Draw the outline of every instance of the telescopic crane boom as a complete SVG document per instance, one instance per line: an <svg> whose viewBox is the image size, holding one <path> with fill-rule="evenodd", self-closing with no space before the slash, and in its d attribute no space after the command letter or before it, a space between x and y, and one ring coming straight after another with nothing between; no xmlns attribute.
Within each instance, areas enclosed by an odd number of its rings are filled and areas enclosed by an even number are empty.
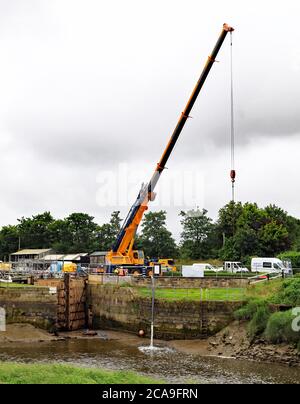
<svg viewBox="0 0 300 404"><path fill-rule="evenodd" d="M176 127L159 162L156 167L150 182L142 187L135 202L131 208L125 221L111 250L106 257L107 262L112 266L117 265L133 266L138 265L144 265L144 257L142 252L138 251L133 251L134 242L137 229L142 220L144 213L148 208L149 202L155 199L154 191L161 175L165 168L171 154L182 131L187 121L198 96L207 78L219 52L228 33L235 30L228 25L224 23L222 31L212 53L208 58L207 62L185 108L180 117Z"/></svg>

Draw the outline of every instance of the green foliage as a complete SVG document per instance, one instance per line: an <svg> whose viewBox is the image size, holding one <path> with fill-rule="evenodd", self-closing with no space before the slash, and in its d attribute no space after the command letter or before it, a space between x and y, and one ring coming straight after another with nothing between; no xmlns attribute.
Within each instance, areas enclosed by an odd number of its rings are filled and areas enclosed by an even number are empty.
<svg viewBox="0 0 300 404"><path fill-rule="evenodd" d="M271 302L275 304L281 304L290 305L294 307L300 306L300 278L293 278L295 279L290 279L286 280L283 282L281 287L277 293L270 299Z"/></svg>
<svg viewBox="0 0 300 404"><path fill-rule="evenodd" d="M210 236L212 235L214 226L213 227L212 220L207 215L207 210L192 210L187 212L181 211L180 216L182 217L181 222L183 229L181 236L181 246L180 246L182 258L188 258L196 260L209 258L211 254Z"/></svg>
<svg viewBox="0 0 300 404"><path fill-rule="evenodd" d="M300 344L300 333L293 331L292 326L293 320L296 318L293 314L292 310L284 312L279 312L272 314L268 321L265 332L265 336L269 342L276 344L285 342L288 343L295 343Z"/></svg>
<svg viewBox="0 0 300 404"><path fill-rule="evenodd" d="M171 232L167 230L166 225L166 211L160 211L158 212L150 212L145 215L144 220L142 224L142 231L139 237L139 245L144 251L146 256L150 258L172 258L177 256L177 247L175 241L172 236Z"/></svg>
<svg viewBox="0 0 300 404"><path fill-rule="evenodd" d="M61 220L55 220L49 212L27 218L22 218L18 220L19 224L15 226L7 226L2 228L0 232L0 259L6 258L13 252L17 251L20 243L21 248L51 248L58 253L87 252L97 250L109 250L115 240L120 228L120 221L119 212L113 212L109 223L100 226L96 224L93 217L84 213L73 213L66 218Z"/></svg>
<svg viewBox="0 0 300 404"><path fill-rule="evenodd" d="M260 299L254 298L250 298L246 305L241 308L234 313L236 321L237 320L244 320L242 321L248 320L252 320L257 311L262 308L262 309L266 308L266 302Z"/></svg>
<svg viewBox="0 0 300 404"><path fill-rule="evenodd" d="M109 251L112 247L113 244L116 240L118 234L121 228L121 223L122 219L120 217L120 212L118 211L114 211L111 216L110 222L108 223L98 227L97 235L97 239L95 244L94 249L96 249L104 251Z"/></svg>
<svg viewBox="0 0 300 404"><path fill-rule="evenodd" d="M296 251L289 251L279 255L278 258L284 261L291 261L293 269L294 268L299 268L300 270L300 252Z"/></svg>
<svg viewBox="0 0 300 404"><path fill-rule="evenodd" d="M300 337L300 333L292 330L292 323L295 318L291 309L286 312L278 312L271 315L270 308L270 303L285 305L296 307L300 305L300 278L295 278L284 281L274 281L270 283L258 285L250 290L251 294L257 297L249 299L247 304L234 313L237 320L245 320L249 321L248 330L251 340L260 335L264 335L269 342L276 343L286 342L287 343L299 343ZM260 293L264 291L264 294Z"/></svg>
<svg viewBox="0 0 300 404"><path fill-rule="evenodd" d="M279 253L286 250L290 247L289 236L287 229L281 224L276 223L275 221L271 221L271 222L264 225L259 231L259 239L261 247L262 255L267 256L271 255L275 256Z"/></svg>
<svg viewBox="0 0 300 404"><path fill-rule="evenodd" d="M50 364L34 364L36 365L28 364L0 363L0 384L120 384L145 384L160 383L157 381L137 374L133 372L123 371L108 371L100 369L90 369L64 365Z"/></svg>
<svg viewBox="0 0 300 404"><path fill-rule="evenodd" d="M266 328L269 318L271 314L268 305L264 304L258 306L256 311L253 316L253 317L248 326L248 333L251 340L254 340L254 338L262 334Z"/></svg>
<svg viewBox="0 0 300 404"><path fill-rule="evenodd" d="M259 208L256 203L237 204L232 202L220 210L216 229L224 235L225 241L220 251L220 257L225 260L238 260L245 261L246 257L257 256L275 256L280 253L289 249L298 240L300 240L300 221L289 216L281 209L274 205L268 206L264 209Z"/></svg>

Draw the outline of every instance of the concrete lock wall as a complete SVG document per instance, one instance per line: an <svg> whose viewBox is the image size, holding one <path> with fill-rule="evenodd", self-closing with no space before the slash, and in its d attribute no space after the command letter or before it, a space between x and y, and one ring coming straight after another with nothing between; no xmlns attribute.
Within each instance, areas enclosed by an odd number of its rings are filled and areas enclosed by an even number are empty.
<svg viewBox="0 0 300 404"><path fill-rule="evenodd" d="M0 307L4 308L6 312L6 319L7 323L29 323L43 329L50 330L55 325L57 316L57 294L51 294L49 287L19 287L17 288L9 287L7 288L0 288Z"/></svg>
<svg viewBox="0 0 300 404"><path fill-rule="evenodd" d="M222 302L164 301L156 300L155 305L155 337L165 339L182 339L205 338L216 333L229 324L233 319L233 313L244 303L240 302ZM94 328L111 329L118 329L137 333L142 328L148 336L150 332L151 310L151 299L138 296L133 288L129 288L105 285L90 284L88 287L88 294L87 298Z"/></svg>

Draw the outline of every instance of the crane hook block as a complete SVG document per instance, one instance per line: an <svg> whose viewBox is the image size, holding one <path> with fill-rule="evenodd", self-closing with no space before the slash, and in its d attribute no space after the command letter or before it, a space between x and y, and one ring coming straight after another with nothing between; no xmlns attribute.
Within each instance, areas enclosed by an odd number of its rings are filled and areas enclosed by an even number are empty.
<svg viewBox="0 0 300 404"><path fill-rule="evenodd" d="M231 170L230 175L232 182L235 182L236 176L236 171L235 170Z"/></svg>

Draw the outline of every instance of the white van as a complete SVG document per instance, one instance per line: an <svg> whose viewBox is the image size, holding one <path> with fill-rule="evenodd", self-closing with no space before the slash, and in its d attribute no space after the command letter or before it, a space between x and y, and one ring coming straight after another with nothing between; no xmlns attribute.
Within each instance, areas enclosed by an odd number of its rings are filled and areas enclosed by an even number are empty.
<svg viewBox="0 0 300 404"><path fill-rule="evenodd" d="M274 273L279 273L283 271L284 271L285 274L292 274L292 268L290 267L285 266L283 262L280 259L276 258L253 258L251 262L251 268L252 272L267 273L276 272Z"/></svg>
<svg viewBox="0 0 300 404"><path fill-rule="evenodd" d="M241 262L236 262L226 261L224 264L224 270L225 272L240 273L247 273L250 271L245 267L243 266Z"/></svg>

